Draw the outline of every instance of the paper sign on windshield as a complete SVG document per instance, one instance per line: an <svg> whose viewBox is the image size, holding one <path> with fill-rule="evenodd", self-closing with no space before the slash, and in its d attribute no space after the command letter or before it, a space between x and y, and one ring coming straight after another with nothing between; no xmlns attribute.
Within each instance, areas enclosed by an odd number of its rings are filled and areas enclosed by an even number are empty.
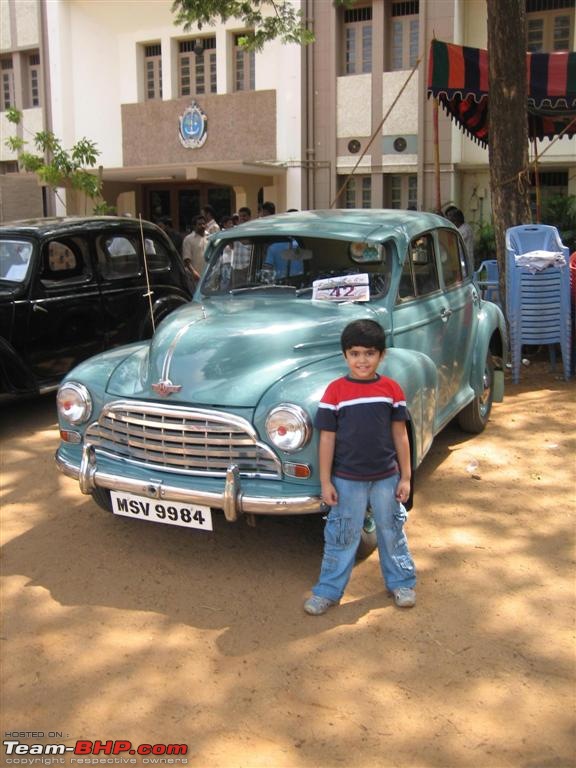
<svg viewBox="0 0 576 768"><path fill-rule="evenodd" d="M313 281L313 300L346 301L367 301L370 299L369 278L369 274L355 274L351 275L345 275Z"/></svg>

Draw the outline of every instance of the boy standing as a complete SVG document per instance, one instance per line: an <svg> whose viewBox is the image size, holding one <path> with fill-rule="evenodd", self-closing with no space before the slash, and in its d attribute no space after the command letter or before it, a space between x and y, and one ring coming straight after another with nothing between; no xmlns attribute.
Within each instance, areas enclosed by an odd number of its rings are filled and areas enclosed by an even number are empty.
<svg viewBox="0 0 576 768"><path fill-rule="evenodd" d="M407 514L402 502L406 502L410 494L411 463L406 423L408 417L404 393L396 382L378 374L377 369L385 353L385 335L381 326L373 320L358 320L349 324L342 333L341 344L350 374L332 382L326 390L319 405L315 426L320 430L319 463L322 498L331 508L327 518L324 536L325 543L320 575L310 598L304 603L304 610L311 615L320 615L339 602L350 577L368 505L371 509L376 528L381 571L398 607L412 607L415 603L415 568L403 529Z"/></svg>

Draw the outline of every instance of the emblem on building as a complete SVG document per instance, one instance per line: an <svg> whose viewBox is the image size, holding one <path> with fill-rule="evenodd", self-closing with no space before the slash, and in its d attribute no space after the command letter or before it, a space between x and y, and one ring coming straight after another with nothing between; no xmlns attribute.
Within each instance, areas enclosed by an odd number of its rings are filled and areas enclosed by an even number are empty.
<svg viewBox="0 0 576 768"><path fill-rule="evenodd" d="M207 116L195 101L184 112L179 118L179 137L183 146L187 148L201 148L207 139Z"/></svg>

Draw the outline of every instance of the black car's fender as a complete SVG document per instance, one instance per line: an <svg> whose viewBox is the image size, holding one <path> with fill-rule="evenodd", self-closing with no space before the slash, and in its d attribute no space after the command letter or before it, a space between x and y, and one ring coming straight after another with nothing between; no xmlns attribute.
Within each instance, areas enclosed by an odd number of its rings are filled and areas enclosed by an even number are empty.
<svg viewBox="0 0 576 768"><path fill-rule="evenodd" d="M165 295L153 302L152 309L155 329L166 316L179 307L189 302L190 298L184 294L174 292L167 295ZM151 337L153 332L150 313L150 311L140 325L139 336L140 339L146 339Z"/></svg>

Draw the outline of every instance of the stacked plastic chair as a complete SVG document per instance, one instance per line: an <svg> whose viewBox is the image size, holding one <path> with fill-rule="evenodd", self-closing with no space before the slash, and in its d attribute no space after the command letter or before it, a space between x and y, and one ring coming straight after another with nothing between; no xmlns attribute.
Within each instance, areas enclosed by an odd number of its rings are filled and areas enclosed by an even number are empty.
<svg viewBox="0 0 576 768"><path fill-rule="evenodd" d="M509 326L513 383L519 382L523 345L560 345L565 379L571 376L571 326L568 248L563 245L556 227L548 225L522 225L507 229L506 235L506 308ZM517 263L517 257L534 251L562 254L565 264L555 263L537 271ZM552 366L555 362L555 346L549 346Z"/></svg>

